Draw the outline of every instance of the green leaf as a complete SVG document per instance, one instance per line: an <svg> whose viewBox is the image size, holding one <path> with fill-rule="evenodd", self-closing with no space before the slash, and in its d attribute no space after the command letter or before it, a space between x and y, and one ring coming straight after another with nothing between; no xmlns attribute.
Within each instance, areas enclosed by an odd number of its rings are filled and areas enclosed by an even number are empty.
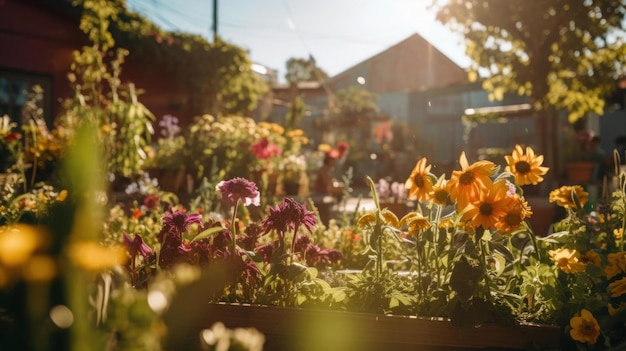
<svg viewBox="0 0 626 351"><path fill-rule="evenodd" d="M221 227L212 227L206 230L205 230L194 237L191 241L192 242L194 242L208 237L214 234L223 230L223 228Z"/></svg>

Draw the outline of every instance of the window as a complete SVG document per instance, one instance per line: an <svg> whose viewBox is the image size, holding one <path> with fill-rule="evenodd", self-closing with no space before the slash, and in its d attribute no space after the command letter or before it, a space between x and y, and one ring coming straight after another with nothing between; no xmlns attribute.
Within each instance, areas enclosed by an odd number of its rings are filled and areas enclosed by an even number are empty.
<svg viewBox="0 0 626 351"><path fill-rule="evenodd" d="M0 68L0 116L7 114L21 126L22 120L22 110L27 101L33 87L39 84L43 89L43 99L41 102L46 123L51 127L52 117L52 78L46 75L10 70L5 70Z"/></svg>

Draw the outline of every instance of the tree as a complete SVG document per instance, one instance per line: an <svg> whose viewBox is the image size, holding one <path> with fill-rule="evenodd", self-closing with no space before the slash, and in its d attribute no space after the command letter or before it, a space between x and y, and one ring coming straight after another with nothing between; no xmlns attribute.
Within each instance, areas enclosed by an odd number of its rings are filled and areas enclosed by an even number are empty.
<svg viewBox="0 0 626 351"><path fill-rule="evenodd" d="M116 42L121 46L131 48L130 58L137 57L141 59L146 70L153 70L155 74L166 74L178 78L178 87L188 98L194 114L212 113L216 95L218 97L219 112L224 115L247 115L256 108L258 101L269 89L266 83L251 70L251 62L246 51L242 48L219 39L215 43L210 43L200 35L185 33L164 31L142 16L127 9L123 0L112 0L106 4L118 14L112 19L111 30Z"/></svg>
<svg viewBox="0 0 626 351"><path fill-rule="evenodd" d="M539 129L542 148L549 163L556 167L556 146L555 142L556 110L567 111L570 122L574 122L590 113L603 114L605 98L609 97L615 86L616 79L624 72L626 53L622 20L626 11L626 3L621 0L544 0L538 1L516 0L435 0L438 21L465 35L466 51L472 62L469 72L469 80L477 80L479 72L486 72L487 76L482 83L484 89L488 91L491 99L501 100L506 92L529 97L533 107L541 116Z"/></svg>
<svg viewBox="0 0 626 351"><path fill-rule="evenodd" d="M287 72L285 75L286 80L290 83L317 81L323 81L328 78L328 74L322 69L317 66L315 59L310 55L308 59L298 58L291 58L286 62Z"/></svg>
<svg viewBox="0 0 626 351"><path fill-rule="evenodd" d="M482 85L493 99L501 100L505 92L513 92L530 97L535 109L551 107L568 111L571 123L589 113L603 114L604 98L608 97L615 87L614 82L624 70L626 55L622 20L626 11L626 3L621 0L546 0L538 1L516 0L452 0L438 7L437 19L463 34L467 47L466 53L473 61L469 71L470 80L476 80L481 69L489 73Z"/></svg>

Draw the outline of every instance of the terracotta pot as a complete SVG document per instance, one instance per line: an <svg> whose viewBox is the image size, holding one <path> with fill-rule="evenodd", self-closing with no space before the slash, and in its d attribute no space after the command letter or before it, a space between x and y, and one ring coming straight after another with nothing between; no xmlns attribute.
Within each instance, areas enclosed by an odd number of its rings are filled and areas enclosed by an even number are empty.
<svg viewBox="0 0 626 351"><path fill-rule="evenodd" d="M596 164L593 162L569 162L565 164L566 168L567 176L570 182L575 183L583 184L591 182Z"/></svg>
<svg viewBox="0 0 626 351"><path fill-rule="evenodd" d="M485 324L477 328L461 328L453 326L450 321L440 318L421 318L408 316L388 315L319 310L233 304L210 304L207 308L199 328L210 328L214 322L221 321L229 328L244 327L253 327L264 333L266 340L264 349L269 350L412 350L447 350L494 349L523 350L532 343L543 349L558 349L560 341L560 328L553 326L524 325L520 326L508 326L496 324Z"/></svg>

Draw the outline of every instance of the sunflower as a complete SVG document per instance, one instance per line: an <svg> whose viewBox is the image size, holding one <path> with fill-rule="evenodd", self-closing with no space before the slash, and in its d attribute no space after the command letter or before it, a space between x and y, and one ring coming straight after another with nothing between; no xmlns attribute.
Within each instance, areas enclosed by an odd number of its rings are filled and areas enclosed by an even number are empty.
<svg viewBox="0 0 626 351"><path fill-rule="evenodd" d="M417 236L420 231L430 228L431 224L428 218L417 212L410 212L401 219L399 225L401 227L406 224L409 228L409 234L414 235L412 236Z"/></svg>
<svg viewBox="0 0 626 351"><path fill-rule="evenodd" d="M590 311L582 308L580 316L575 316L571 318L570 323L571 330L570 331L570 335L574 340L585 343L595 344L600 333L600 327L598 323Z"/></svg>
<svg viewBox="0 0 626 351"><path fill-rule="evenodd" d="M530 207L524 198L518 195L514 195L511 199L510 207L506 213L496 224L496 228L503 233L509 233L518 228L524 220L528 218L532 215L532 211Z"/></svg>
<svg viewBox="0 0 626 351"><path fill-rule="evenodd" d="M513 151L511 155L506 155L505 158L508 164L504 170L515 175L515 180L518 186L533 184L531 185L536 185L543 180L543 176L548 172L549 168L541 166L544 159L543 155L536 155L531 147L526 147L526 154L523 149L518 143Z"/></svg>
<svg viewBox="0 0 626 351"><path fill-rule="evenodd" d="M444 176L441 176L433 187L431 192L428 195L428 199L437 205L442 206L448 204L450 195L449 191L447 187L447 182Z"/></svg>
<svg viewBox="0 0 626 351"><path fill-rule="evenodd" d="M471 221L472 225L476 228L481 226L485 229L494 229L501 218L505 217L507 213L510 209L512 204L512 199L508 194L509 189L506 181L501 180L494 183L485 191L479 193L476 200L468 204L463 211L463 219Z"/></svg>
<svg viewBox="0 0 626 351"><path fill-rule="evenodd" d="M580 208L585 205L588 200L589 194L585 192L582 186L578 185L572 186L562 186L559 188L551 191L549 195L549 202L556 202L557 205L562 207L567 208L575 209Z"/></svg>
<svg viewBox="0 0 626 351"><path fill-rule="evenodd" d="M497 171L494 163L486 160L478 161L470 166L463 151L459 160L461 166L461 170L453 171L451 178L447 183L447 188L450 194L450 197L453 202L457 201L457 210L461 210L470 203L478 199L481 193L491 185L492 181L490 177Z"/></svg>
<svg viewBox="0 0 626 351"><path fill-rule="evenodd" d="M418 162L405 183L405 188L409 190L408 197L420 201L424 201L433 189L433 183L430 173L431 165L427 165L427 160L424 156Z"/></svg>

